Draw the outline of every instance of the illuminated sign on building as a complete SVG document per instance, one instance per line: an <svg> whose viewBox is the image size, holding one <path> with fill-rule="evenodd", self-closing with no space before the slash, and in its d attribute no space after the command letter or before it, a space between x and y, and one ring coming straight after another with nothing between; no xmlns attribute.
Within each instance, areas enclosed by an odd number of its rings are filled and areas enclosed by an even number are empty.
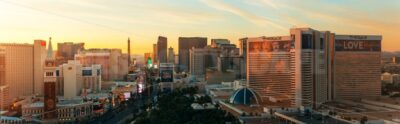
<svg viewBox="0 0 400 124"><path fill-rule="evenodd" d="M141 83L139 84L138 85L138 92L141 93L142 93L144 89L144 85Z"/></svg>
<svg viewBox="0 0 400 124"><path fill-rule="evenodd" d="M372 41L362 40L336 40L335 43L335 50L338 51L381 51L381 41L375 41L377 40Z"/></svg>
<svg viewBox="0 0 400 124"><path fill-rule="evenodd" d="M150 56L147 60L147 65L151 65L152 64Z"/></svg>
<svg viewBox="0 0 400 124"><path fill-rule="evenodd" d="M124 96L125 100L127 100L131 98L131 93L129 92L124 92Z"/></svg>
<svg viewBox="0 0 400 124"><path fill-rule="evenodd" d="M260 41L258 42L249 42L249 53L253 53L270 52L286 52L290 51L291 47L291 41Z"/></svg>
<svg viewBox="0 0 400 124"><path fill-rule="evenodd" d="M161 73L161 82L173 82L173 70L162 70Z"/></svg>
<svg viewBox="0 0 400 124"><path fill-rule="evenodd" d="M161 80L161 82L173 82L173 78L174 70L173 72L174 68L174 64L168 63L160 63L159 73Z"/></svg>
<svg viewBox="0 0 400 124"><path fill-rule="evenodd" d="M45 47L46 46L46 42L44 41L43 41L40 43L42 44L40 45Z"/></svg>

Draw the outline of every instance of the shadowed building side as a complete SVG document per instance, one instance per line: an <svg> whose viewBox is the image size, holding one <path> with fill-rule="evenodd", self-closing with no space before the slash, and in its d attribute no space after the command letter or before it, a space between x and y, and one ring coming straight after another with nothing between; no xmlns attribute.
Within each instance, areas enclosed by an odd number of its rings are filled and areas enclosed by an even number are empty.
<svg viewBox="0 0 400 124"><path fill-rule="evenodd" d="M189 72L190 68L190 49L195 48L203 48L207 46L207 38L205 37L179 37L179 62L178 69L179 67L179 72Z"/></svg>

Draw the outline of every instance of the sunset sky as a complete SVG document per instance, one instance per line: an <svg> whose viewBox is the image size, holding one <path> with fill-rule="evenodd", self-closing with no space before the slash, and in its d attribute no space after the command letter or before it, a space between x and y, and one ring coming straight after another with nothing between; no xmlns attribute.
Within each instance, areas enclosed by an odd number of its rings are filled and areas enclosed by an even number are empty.
<svg viewBox="0 0 400 124"><path fill-rule="evenodd" d="M57 42L86 42L86 48L120 48L126 51L126 41L129 36L132 41L132 53L139 54L152 51L152 44L156 42L158 35L168 37L168 46L172 46L177 50L177 41L179 36L189 37L194 36L208 37L209 41L213 38L226 38L237 44L238 39L244 37L272 36L289 34L289 28L296 27L309 27L319 30L329 30L338 34L374 34L383 35L383 51L390 51L400 50L400 0L223 0L97 0L0 0L0 42L33 43L34 39L48 40L52 36L54 48Z"/></svg>

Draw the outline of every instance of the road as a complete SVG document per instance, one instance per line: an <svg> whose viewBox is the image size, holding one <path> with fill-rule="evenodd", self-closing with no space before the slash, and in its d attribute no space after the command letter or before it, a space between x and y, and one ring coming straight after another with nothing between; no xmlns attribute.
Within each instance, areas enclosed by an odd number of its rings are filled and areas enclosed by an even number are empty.
<svg viewBox="0 0 400 124"><path fill-rule="evenodd" d="M145 101L148 101L148 98L150 98L144 95L150 95L150 94L143 93L140 97L136 98L136 99L133 97L127 101L108 111L102 115L98 117L96 117L90 120L88 123L93 124L115 124L120 123L119 121L123 120L129 116L136 115L141 111L138 110L144 106ZM142 78L140 79L144 80L145 78L143 73L141 76ZM137 96L136 94L132 96ZM154 92L152 95L155 95Z"/></svg>
<svg viewBox="0 0 400 124"><path fill-rule="evenodd" d="M89 121L88 123L93 124L115 124L124 119L128 117L128 116L132 116L133 113L137 114L138 113L140 108L144 106L144 102L146 99L147 98L143 98L141 99L130 99L129 101L122 103L118 106L108 111L102 115L98 117L96 117Z"/></svg>

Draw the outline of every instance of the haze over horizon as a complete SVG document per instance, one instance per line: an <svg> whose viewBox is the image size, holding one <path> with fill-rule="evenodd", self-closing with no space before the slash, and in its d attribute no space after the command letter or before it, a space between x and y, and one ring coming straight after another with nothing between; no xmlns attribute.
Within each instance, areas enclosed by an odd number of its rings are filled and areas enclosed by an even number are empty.
<svg viewBox="0 0 400 124"><path fill-rule="evenodd" d="M48 36L53 38L53 48L57 48L55 43L64 42L85 42L85 48L119 48L126 52L126 42L129 36L132 42L132 54L141 54L152 51L152 44L157 42L157 36L166 36L168 40L168 47L173 46L176 52L178 48L178 37L207 37L209 42L214 38L225 38L236 44L239 38L248 37L288 35L291 27L309 27L319 30L327 30L339 34L354 34L383 35L382 45L383 51L400 51L400 47L396 35L400 34L400 0L388 0L384 2L377 0L338 0L332 1L324 0L320 1L312 0L303 1L297 0L251 0L247 1L233 0L194 0L186 1L170 0L122 1L94 0L79 1L59 0L39 0L35 1L25 0L14 1L2 0L0 4L1 8L8 11L0 11L0 35L0 42L32 43L34 39L48 40Z"/></svg>

